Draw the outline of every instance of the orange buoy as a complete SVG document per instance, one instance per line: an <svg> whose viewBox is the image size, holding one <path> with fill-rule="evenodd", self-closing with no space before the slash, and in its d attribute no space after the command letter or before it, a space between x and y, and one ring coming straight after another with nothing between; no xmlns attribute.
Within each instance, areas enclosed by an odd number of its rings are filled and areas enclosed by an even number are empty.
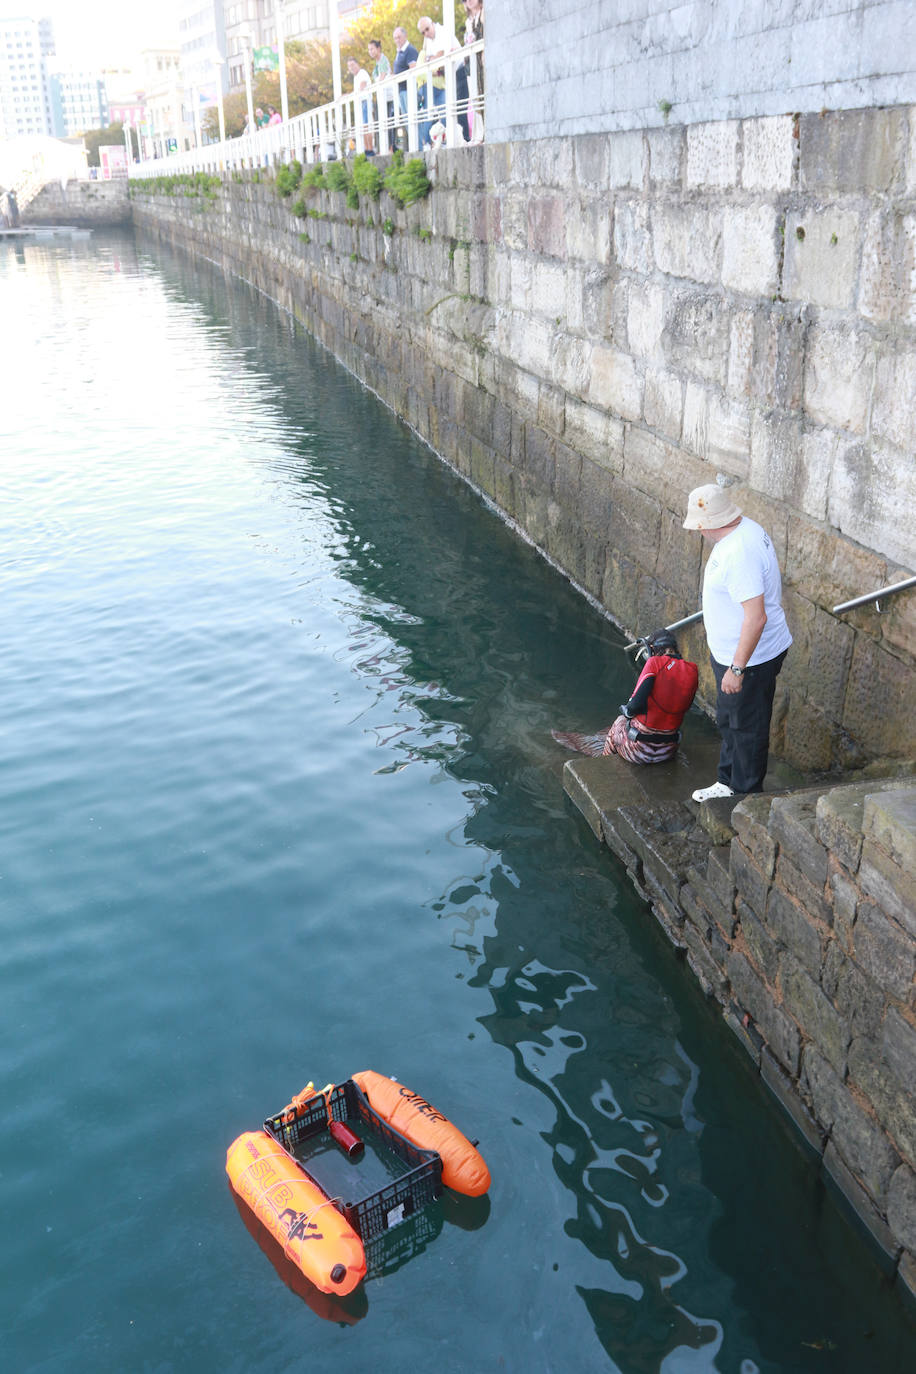
<svg viewBox="0 0 916 1374"><path fill-rule="evenodd" d="M323 1293L349 1294L366 1274L365 1252L359 1236L322 1190L268 1133L260 1131L242 1133L228 1149L226 1170L234 1190L283 1249L284 1254Z"/></svg>
<svg viewBox="0 0 916 1374"><path fill-rule="evenodd" d="M490 1174L484 1159L462 1132L424 1099L395 1080L370 1070L352 1074L352 1078L367 1098L375 1111L404 1136L421 1148L438 1152L442 1161L442 1181L448 1187L465 1195L475 1197L484 1194L490 1186Z"/></svg>

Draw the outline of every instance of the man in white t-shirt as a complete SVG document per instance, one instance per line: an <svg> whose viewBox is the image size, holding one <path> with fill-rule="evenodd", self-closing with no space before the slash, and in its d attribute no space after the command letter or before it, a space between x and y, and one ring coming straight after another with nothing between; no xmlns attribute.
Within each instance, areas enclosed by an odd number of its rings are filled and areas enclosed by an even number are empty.
<svg viewBox="0 0 916 1374"><path fill-rule="evenodd" d="M767 767L770 723L777 677L792 640L781 603L781 576L770 538L758 523L744 516L723 487L711 483L691 491L684 528L697 530L714 546L705 570L703 585L703 617L717 689L717 721L722 737L717 783L692 793L694 800L762 791Z"/></svg>

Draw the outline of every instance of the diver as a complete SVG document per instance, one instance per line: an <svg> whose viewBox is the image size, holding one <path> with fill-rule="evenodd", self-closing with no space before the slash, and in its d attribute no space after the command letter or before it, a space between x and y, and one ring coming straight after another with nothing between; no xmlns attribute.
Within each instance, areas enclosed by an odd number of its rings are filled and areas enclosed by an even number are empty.
<svg viewBox="0 0 916 1374"><path fill-rule="evenodd" d="M640 641L647 659L629 700L620 706L620 713L608 729L590 735L571 732L551 731L553 738L569 749L593 756L616 754L630 763L651 764L665 762L675 755L681 737L680 728L683 717L693 702L698 682L698 670L695 663L682 659L676 639L668 629L662 627Z"/></svg>

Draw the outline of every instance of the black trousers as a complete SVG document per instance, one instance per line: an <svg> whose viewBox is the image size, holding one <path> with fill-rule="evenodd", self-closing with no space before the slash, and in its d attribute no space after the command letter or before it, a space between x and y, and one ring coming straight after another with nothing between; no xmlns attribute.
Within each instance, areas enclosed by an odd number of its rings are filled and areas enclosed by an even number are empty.
<svg viewBox="0 0 916 1374"><path fill-rule="evenodd" d="M727 668L710 658L717 685L717 721L722 737L717 779L737 793L761 792L767 769L770 724L777 677L785 659L787 650L775 658L747 669L743 675L741 691L734 694L723 694L721 683Z"/></svg>

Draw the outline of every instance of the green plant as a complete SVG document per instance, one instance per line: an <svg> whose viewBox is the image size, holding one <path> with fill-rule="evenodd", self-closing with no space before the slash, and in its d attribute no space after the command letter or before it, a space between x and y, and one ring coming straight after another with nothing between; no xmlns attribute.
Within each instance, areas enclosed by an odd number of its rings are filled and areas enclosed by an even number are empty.
<svg viewBox="0 0 916 1374"><path fill-rule="evenodd" d="M359 256L357 252L354 251L350 253L350 258L351 262L356 262L359 260Z"/></svg>
<svg viewBox="0 0 916 1374"><path fill-rule="evenodd" d="M288 165L289 171L297 183L302 179L302 163L297 159L292 159Z"/></svg>
<svg viewBox="0 0 916 1374"><path fill-rule="evenodd" d="M384 179L384 187L404 206L414 203L428 195L431 188L425 162L422 158L414 158L405 163L399 149L392 157L390 165Z"/></svg>
<svg viewBox="0 0 916 1374"><path fill-rule="evenodd" d="M798 241L803 242L806 236L806 230L800 226L796 228L796 237Z"/></svg>
<svg viewBox="0 0 916 1374"><path fill-rule="evenodd" d="M417 228L417 235L421 241L427 243L431 241L432 235L432 231L427 228Z"/></svg>
<svg viewBox="0 0 916 1374"><path fill-rule="evenodd" d="M299 218L304 218L307 213L307 208L303 198L299 197L290 207L293 215Z"/></svg>
<svg viewBox="0 0 916 1374"><path fill-rule="evenodd" d="M260 183L260 169L255 169L252 174L251 179L253 183Z"/></svg>
<svg viewBox="0 0 916 1374"><path fill-rule="evenodd" d="M390 237L395 233L395 225L393 221L390 217L386 217L384 221L381 224L383 234Z"/></svg>
<svg viewBox="0 0 916 1374"><path fill-rule="evenodd" d="M342 161L335 161L328 164L325 174L325 181L328 189L332 191L347 191L351 180L347 164Z"/></svg>
<svg viewBox="0 0 916 1374"><path fill-rule="evenodd" d="M346 202L349 209L359 209L359 193L355 185L351 184L347 186L346 195Z"/></svg>
<svg viewBox="0 0 916 1374"><path fill-rule="evenodd" d="M305 244L311 243L311 236L307 233L300 233L298 236L300 241Z"/></svg>
<svg viewBox="0 0 916 1374"><path fill-rule="evenodd" d="M657 107L664 120L667 121L672 109L672 103L666 99L660 99L657 103Z"/></svg>
<svg viewBox="0 0 916 1374"><path fill-rule="evenodd" d="M318 163L302 176L301 189L322 188L326 187L326 181L324 171L324 164Z"/></svg>
<svg viewBox="0 0 916 1374"><path fill-rule="evenodd" d="M301 178L301 170L298 175L293 172L292 166L281 166L277 172L275 184L278 195L285 198L291 196L296 189Z"/></svg>
<svg viewBox="0 0 916 1374"><path fill-rule="evenodd" d="M375 162L364 154L360 154L354 159L352 171L353 183L359 193L378 201L383 184L383 176Z"/></svg>

